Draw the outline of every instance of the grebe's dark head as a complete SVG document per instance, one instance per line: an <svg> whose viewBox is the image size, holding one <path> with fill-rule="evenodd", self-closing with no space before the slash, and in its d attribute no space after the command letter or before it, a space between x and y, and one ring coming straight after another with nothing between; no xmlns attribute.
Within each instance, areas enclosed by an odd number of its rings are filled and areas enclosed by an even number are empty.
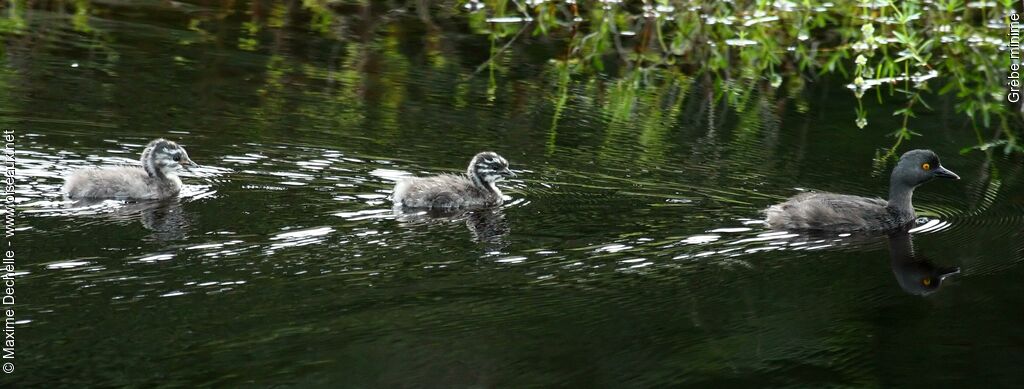
<svg viewBox="0 0 1024 389"><path fill-rule="evenodd" d="M937 154L930 150L917 149L906 152L901 156L897 166L893 169L891 177L891 185L911 189L935 178L945 178L958 180L960 177L951 171L945 168L941 165Z"/></svg>

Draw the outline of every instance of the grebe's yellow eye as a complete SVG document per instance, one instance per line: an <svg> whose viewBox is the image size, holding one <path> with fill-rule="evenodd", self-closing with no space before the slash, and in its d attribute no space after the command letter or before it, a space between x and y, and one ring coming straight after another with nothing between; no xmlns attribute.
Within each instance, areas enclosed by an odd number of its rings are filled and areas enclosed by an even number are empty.
<svg viewBox="0 0 1024 389"><path fill-rule="evenodd" d="M926 171L930 170L931 167L929 163L925 163L921 165L921 168Z"/></svg>
<svg viewBox="0 0 1024 389"><path fill-rule="evenodd" d="M930 286L930 285L932 281L930 278L925 278L921 280L922 285L925 286Z"/></svg>

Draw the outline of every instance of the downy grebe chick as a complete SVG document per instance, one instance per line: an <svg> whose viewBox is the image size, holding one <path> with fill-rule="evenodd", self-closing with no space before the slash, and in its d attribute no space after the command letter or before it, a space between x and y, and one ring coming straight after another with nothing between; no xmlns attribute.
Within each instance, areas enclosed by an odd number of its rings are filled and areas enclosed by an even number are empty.
<svg viewBox="0 0 1024 389"><path fill-rule="evenodd" d="M509 169L507 160L493 152L481 152L471 160L465 175L442 174L430 177L403 179L396 184L392 197L393 204L412 208L445 209L490 207L503 203L502 193L494 183L508 177L516 177Z"/></svg>
<svg viewBox="0 0 1024 389"><path fill-rule="evenodd" d="M148 144L141 155L141 167L131 166L83 169L75 172L66 179L63 191L70 199L124 199L139 200L162 199L176 196L179 192L182 184L177 173L179 168L189 168L197 165L189 158L185 149L174 142L163 139L155 139Z"/></svg>
<svg viewBox="0 0 1024 389"><path fill-rule="evenodd" d="M864 231L887 231L897 229L915 220L915 214L911 201L913 192L916 187L936 177L944 178L959 179L957 175L941 166L938 156L930 150L912 150L902 155L890 178L890 188L888 201L880 199L830 193L804 193L793 197L783 203L771 206L767 210L767 221L772 228L783 229L829 231L843 232Z"/></svg>

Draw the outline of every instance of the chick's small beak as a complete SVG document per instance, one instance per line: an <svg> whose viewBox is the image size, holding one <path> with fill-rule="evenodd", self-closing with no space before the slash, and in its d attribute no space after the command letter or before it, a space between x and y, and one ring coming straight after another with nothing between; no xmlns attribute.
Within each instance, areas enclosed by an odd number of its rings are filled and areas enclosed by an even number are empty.
<svg viewBox="0 0 1024 389"><path fill-rule="evenodd" d="M199 165L190 159L190 158L187 157L178 163L187 170L191 170L193 168L197 168L201 166Z"/></svg>
<svg viewBox="0 0 1024 389"><path fill-rule="evenodd" d="M936 177L958 180L961 178L958 175L951 171L939 165L933 172Z"/></svg>
<svg viewBox="0 0 1024 389"><path fill-rule="evenodd" d="M507 168L501 172L501 174L503 177L510 178L514 178L518 176L513 172Z"/></svg>

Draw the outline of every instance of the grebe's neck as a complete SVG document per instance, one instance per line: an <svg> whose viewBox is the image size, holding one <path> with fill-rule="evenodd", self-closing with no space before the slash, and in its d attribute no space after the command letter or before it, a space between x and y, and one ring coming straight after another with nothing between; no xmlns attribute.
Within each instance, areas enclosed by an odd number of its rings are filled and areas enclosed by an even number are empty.
<svg viewBox="0 0 1024 389"><path fill-rule="evenodd" d="M915 215L914 209L912 203L912 197L915 186L908 185L897 178L894 174L890 181L890 186L888 202L888 207L894 209L901 215L909 219L913 219Z"/></svg>

